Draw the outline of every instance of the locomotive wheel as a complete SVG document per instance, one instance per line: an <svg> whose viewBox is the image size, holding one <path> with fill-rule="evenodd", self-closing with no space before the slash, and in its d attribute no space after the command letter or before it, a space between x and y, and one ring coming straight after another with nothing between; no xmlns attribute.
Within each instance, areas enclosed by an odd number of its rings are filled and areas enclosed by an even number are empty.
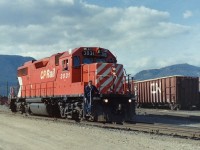
<svg viewBox="0 0 200 150"><path fill-rule="evenodd" d="M64 119L66 118L65 112L65 108L61 107L60 108L60 114L61 118L65 118Z"/></svg>
<svg viewBox="0 0 200 150"><path fill-rule="evenodd" d="M85 117L87 121L94 122L95 121L95 117L93 115L89 115Z"/></svg>
<svg viewBox="0 0 200 150"><path fill-rule="evenodd" d="M169 104L169 106L171 110L175 110L175 108L174 104Z"/></svg>
<svg viewBox="0 0 200 150"><path fill-rule="evenodd" d="M32 115L32 112L29 106L27 109L27 113L30 115Z"/></svg>
<svg viewBox="0 0 200 150"><path fill-rule="evenodd" d="M20 112L21 114L26 113L26 109L25 102L22 102L20 105Z"/></svg>
<svg viewBox="0 0 200 150"><path fill-rule="evenodd" d="M181 105L175 104L170 104L170 109L173 110L177 110L177 111L181 109Z"/></svg>
<svg viewBox="0 0 200 150"><path fill-rule="evenodd" d="M176 110L180 110L181 109L181 105L177 105L177 106Z"/></svg>
<svg viewBox="0 0 200 150"><path fill-rule="evenodd" d="M13 112L17 112L17 107L14 101L11 101L10 106L11 111Z"/></svg>

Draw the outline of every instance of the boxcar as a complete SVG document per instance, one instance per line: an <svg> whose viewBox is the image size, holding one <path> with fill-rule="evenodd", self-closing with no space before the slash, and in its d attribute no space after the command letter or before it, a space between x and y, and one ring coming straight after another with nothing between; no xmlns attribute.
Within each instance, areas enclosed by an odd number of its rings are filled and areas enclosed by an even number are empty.
<svg viewBox="0 0 200 150"><path fill-rule="evenodd" d="M134 92L136 96L137 101L137 105L142 107L143 106L168 106L172 109L180 109L180 108L184 109L188 109L194 107L199 107L200 102L198 93L199 91L199 78L197 77L177 76L168 76L166 77L153 79L141 81L137 81L133 82L131 87Z"/></svg>

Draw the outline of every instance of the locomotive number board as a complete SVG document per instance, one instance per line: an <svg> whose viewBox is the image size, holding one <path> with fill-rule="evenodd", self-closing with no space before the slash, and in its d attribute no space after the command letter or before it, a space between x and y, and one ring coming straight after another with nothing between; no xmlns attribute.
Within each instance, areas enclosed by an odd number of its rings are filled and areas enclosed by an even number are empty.
<svg viewBox="0 0 200 150"><path fill-rule="evenodd" d="M103 51L102 50L97 52L90 49L85 50L84 48L84 51L82 51L83 56L96 56L107 57L107 53Z"/></svg>

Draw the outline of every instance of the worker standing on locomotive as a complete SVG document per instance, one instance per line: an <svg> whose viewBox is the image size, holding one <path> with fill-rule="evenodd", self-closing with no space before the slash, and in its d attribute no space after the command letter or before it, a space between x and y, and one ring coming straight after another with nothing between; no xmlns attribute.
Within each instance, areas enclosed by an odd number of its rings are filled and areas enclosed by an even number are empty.
<svg viewBox="0 0 200 150"><path fill-rule="evenodd" d="M84 103L84 107L85 115L87 116L91 115L92 100L93 100L94 95L99 93L98 89L92 84L92 80L90 80L84 90L84 98L85 96Z"/></svg>

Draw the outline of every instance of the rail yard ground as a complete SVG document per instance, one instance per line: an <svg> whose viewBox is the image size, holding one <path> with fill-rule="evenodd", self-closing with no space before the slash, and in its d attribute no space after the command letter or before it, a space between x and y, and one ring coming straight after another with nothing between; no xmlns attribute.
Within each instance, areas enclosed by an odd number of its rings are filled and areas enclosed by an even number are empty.
<svg viewBox="0 0 200 150"><path fill-rule="evenodd" d="M169 124L173 125L191 127L195 127L200 128L200 110L194 110L190 111L186 110L182 110L176 111L164 109L152 109L142 108L138 108L136 111L137 116L135 117L135 121L138 122L147 122L157 124L161 123L162 124Z"/></svg>
<svg viewBox="0 0 200 150"><path fill-rule="evenodd" d="M33 150L37 149L46 150L46 149L51 150L73 149L77 150L82 149L80 150L107 149L112 149L119 150L123 149L132 150L136 149L139 150L173 150L187 150L200 149L200 142L196 140L175 138L169 136L165 136L155 135L129 131L112 130L94 127L75 124L73 125L65 123L55 121L36 119L11 113L6 107L0 105L0 150Z"/></svg>

